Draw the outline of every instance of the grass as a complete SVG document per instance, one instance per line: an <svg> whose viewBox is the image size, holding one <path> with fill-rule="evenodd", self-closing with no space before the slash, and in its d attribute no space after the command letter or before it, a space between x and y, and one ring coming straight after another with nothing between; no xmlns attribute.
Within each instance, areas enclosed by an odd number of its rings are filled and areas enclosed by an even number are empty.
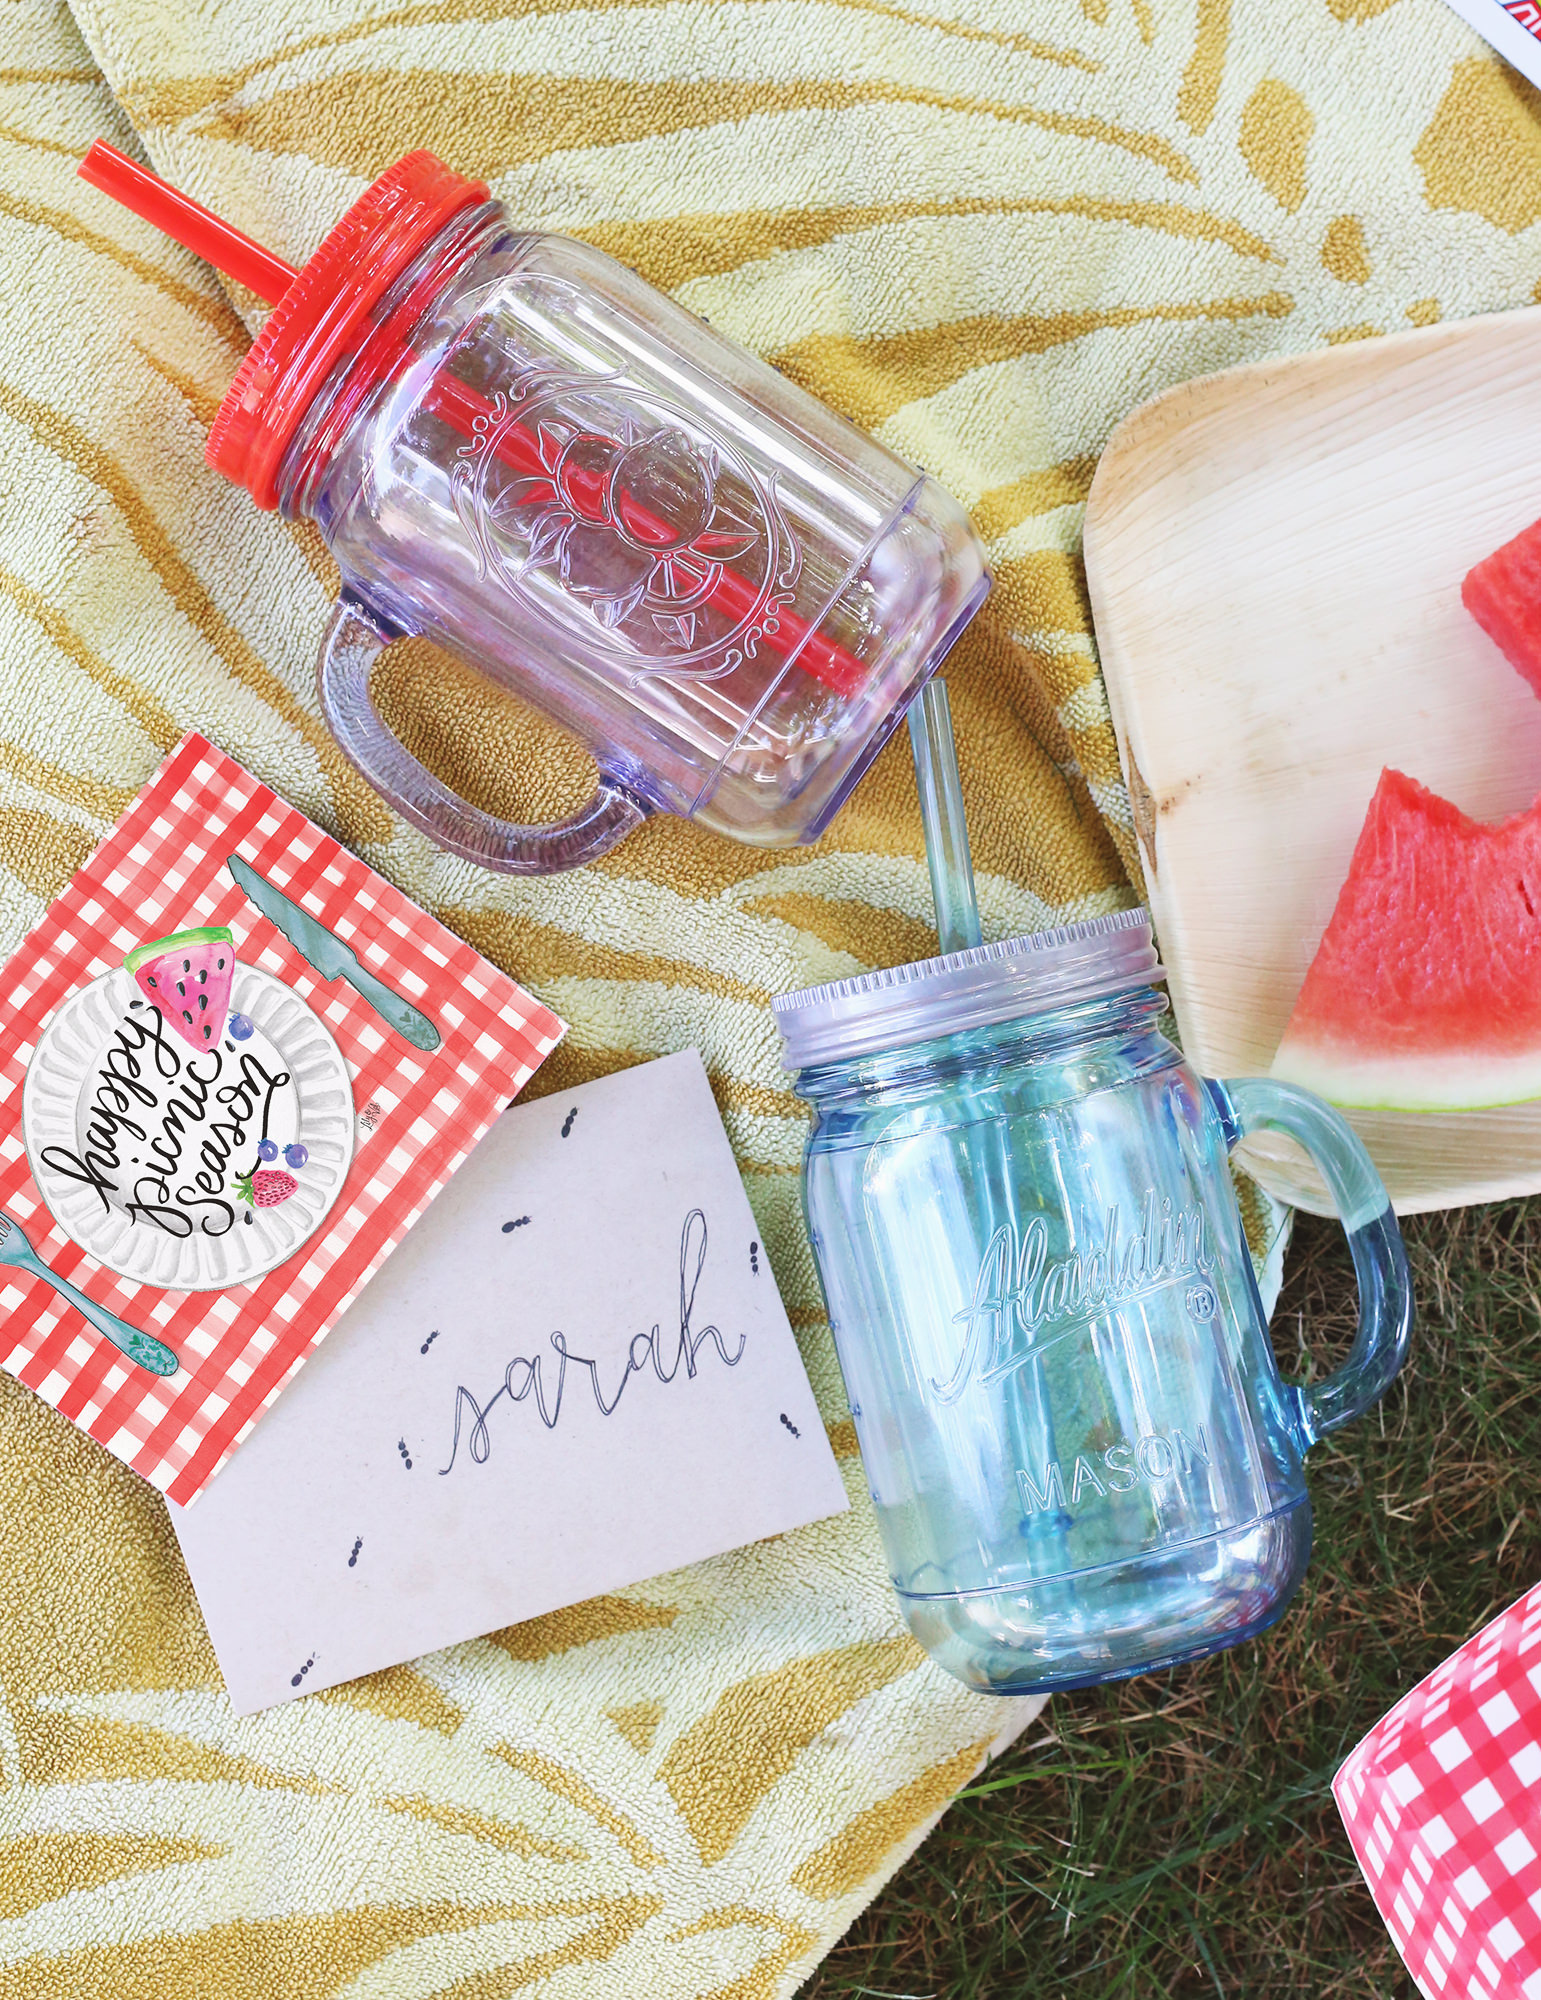
<svg viewBox="0 0 1541 2000"><path fill-rule="evenodd" d="M1181 1670L1055 1699L1014 1750L980 1778L836 1948L804 1992L810 2000L1111 2000L1223 1995L1249 2000L1417 2000L1354 1862L1328 1787L1343 1756L1406 1689L1541 1575L1541 1295L1541 1201L1414 1218L1405 1226L1420 1311L1411 1361L1379 1411L1314 1448L1309 1461L1317 1549L1303 1590L1279 1627L1248 1646ZM1294 1376L1325 1373L1346 1351L1354 1313L1353 1271L1336 1225L1300 1216L1273 1331L1281 1366Z"/></svg>

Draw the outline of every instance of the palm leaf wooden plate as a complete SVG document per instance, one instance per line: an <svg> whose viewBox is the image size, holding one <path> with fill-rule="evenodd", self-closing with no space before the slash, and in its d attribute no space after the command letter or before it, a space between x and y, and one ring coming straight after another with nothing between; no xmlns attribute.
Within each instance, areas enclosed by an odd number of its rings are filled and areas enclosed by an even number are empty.
<svg viewBox="0 0 1541 2000"><path fill-rule="evenodd" d="M1153 912L1185 1048L1207 1075L1265 1073L1331 911L1381 767L1393 764L1479 818L1495 819L1528 806L1541 790L1541 702L1461 607L1459 585L1468 567L1541 515L1541 310L1526 309L1244 367L1185 384L1133 412L1109 441L1089 497L1084 540L1092 610ZM1349 1112L1403 1214L1541 1190L1541 1101L1469 1113ZM1249 1143L1247 1163L1274 1194L1313 1211L1331 1211L1319 1179L1292 1146Z"/></svg>

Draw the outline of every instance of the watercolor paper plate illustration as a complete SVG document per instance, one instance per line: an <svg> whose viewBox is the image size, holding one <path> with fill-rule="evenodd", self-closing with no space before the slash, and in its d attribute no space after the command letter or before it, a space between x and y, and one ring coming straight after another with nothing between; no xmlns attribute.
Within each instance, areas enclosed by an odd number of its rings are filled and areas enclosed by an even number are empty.
<svg viewBox="0 0 1541 2000"><path fill-rule="evenodd" d="M125 1278L175 1291L217 1290L246 1284L285 1262L320 1226L340 1193L353 1155L354 1115L350 1074L330 1033L302 999L273 975L238 962L229 930L215 927L176 932L136 948L121 966L73 994L48 1021L28 1068L21 1123L33 1176L58 1224L93 1259Z"/></svg>

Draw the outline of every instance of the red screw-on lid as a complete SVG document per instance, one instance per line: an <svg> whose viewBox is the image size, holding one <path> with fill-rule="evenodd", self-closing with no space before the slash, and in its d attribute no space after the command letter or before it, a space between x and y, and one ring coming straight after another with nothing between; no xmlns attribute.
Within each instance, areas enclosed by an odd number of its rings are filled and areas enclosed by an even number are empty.
<svg viewBox="0 0 1541 2000"><path fill-rule="evenodd" d="M320 387L339 359L362 344L376 303L440 229L462 208L489 200L488 187L453 172L430 152L418 151L403 157L374 183L333 229L282 297L239 368L215 418L205 449L208 465L246 488L261 508L276 508L278 473L286 451Z"/></svg>

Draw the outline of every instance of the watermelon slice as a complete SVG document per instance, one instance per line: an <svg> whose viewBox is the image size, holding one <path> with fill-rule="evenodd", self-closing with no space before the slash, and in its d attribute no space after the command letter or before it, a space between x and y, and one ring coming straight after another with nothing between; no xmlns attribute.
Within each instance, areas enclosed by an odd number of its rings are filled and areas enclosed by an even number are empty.
<svg viewBox="0 0 1541 2000"><path fill-rule="evenodd" d="M231 931L225 927L204 927L181 932L136 947L124 962L144 998L156 1007L184 1041L197 1050L218 1046L229 1009L235 958Z"/></svg>
<svg viewBox="0 0 1541 2000"><path fill-rule="evenodd" d="M1462 600L1470 613L1500 648L1513 667L1541 694L1541 521L1537 522L1472 568L1462 583Z"/></svg>
<svg viewBox="0 0 1541 2000"><path fill-rule="evenodd" d="M1336 907L1302 987L1273 1065L1273 1073L1343 1105L1429 1111L1495 1106L1541 1097L1541 803L1496 825L1479 823L1398 771L1386 769L1371 803Z"/></svg>

